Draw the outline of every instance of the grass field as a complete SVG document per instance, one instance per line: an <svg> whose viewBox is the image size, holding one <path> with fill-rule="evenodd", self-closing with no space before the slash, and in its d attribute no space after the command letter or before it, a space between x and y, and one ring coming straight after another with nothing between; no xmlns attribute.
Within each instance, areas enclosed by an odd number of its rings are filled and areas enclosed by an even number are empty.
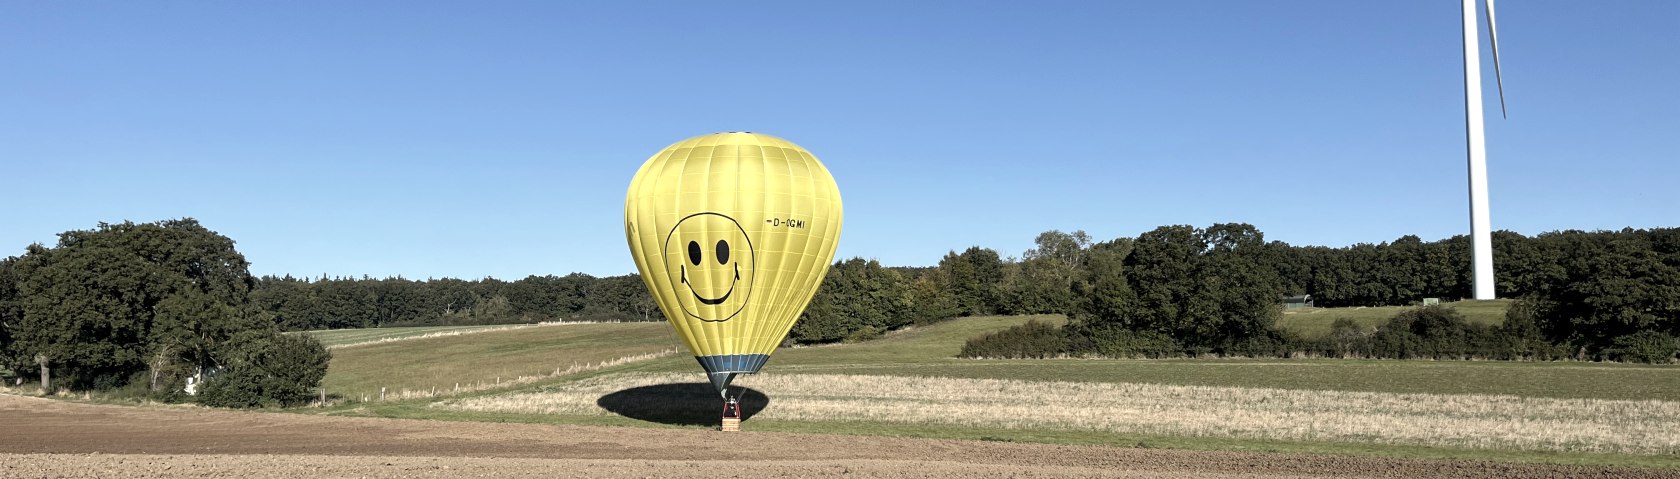
<svg viewBox="0 0 1680 479"><path fill-rule="evenodd" d="M306 331L302 333L314 337L330 349L375 343L451 335L469 334L483 332L533 327L537 325L478 325L476 326L439 326L371 328Z"/></svg>
<svg viewBox="0 0 1680 479"><path fill-rule="evenodd" d="M1412 306L1388 306L1383 307L1339 308L1308 308L1292 311L1286 311L1276 324L1278 328L1296 333L1307 338L1321 338L1328 335L1334 322L1339 319L1348 319L1366 328L1373 328ZM1441 304L1464 315L1468 322L1476 324L1497 325L1503 323L1506 311L1513 301L1512 300L1497 300L1476 301L1468 300Z"/></svg>
<svg viewBox="0 0 1680 479"><path fill-rule="evenodd" d="M390 395L409 397L509 387L624 362L627 358L646 359L675 353L678 346L665 323L622 323L618 324L566 324L479 331L466 335L437 335L397 341L363 341L357 346L335 348L331 365L322 385L330 394L352 399L377 397L382 387Z"/></svg>
<svg viewBox="0 0 1680 479"><path fill-rule="evenodd" d="M965 340L977 335L1036 320L1060 324L1066 320L1057 314L1036 316L974 317L895 332L876 340L855 344L779 349L765 369L776 373L877 375L1091 382L1117 382L1191 386L1242 387L1404 393L1480 394L1559 398L1680 400L1680 367L1577 362L1424 361L1317 359L1196 359L1120 360L1101 359L989 360L955 358ZM638 370L652 372L694 372L693 360L683 357L641 366Z"/></svg>
<svg viewBox="0 0 1680 479"><path fill-rule="evenodd" d="M896 332L866 343L781 349L761 374L736 380L761 410L749 419L749 429L992 439L996 440L1364 454L1680 467L1680 367L1569 362L1413 361L1312 359L1046 360L972 360L953 357L969 337L1034 320L1062 322L1061 316L968 318ZM599 424L651 427L699 427L716 420L715 399L687 351L554 375L553 363L529 369L548 374L508 387L421 400L346 404L324 412L444 419ZM571 344L549 355L572 355L602 361L677 348L663 323L602 325L585 335L539 339L525 329L367 345L337 350L330 378L349 384L371 384L394 364L407 364L430 352L453 350L452 356L477 358L540 341ZM600 338L612 338L624 347L643 342L644 349L607 347ZM508 367L523 360L517 355L491 361ZM478 374L481 368L453 369L458 373ZM353 381L347 370L363 371Z"/></svg>

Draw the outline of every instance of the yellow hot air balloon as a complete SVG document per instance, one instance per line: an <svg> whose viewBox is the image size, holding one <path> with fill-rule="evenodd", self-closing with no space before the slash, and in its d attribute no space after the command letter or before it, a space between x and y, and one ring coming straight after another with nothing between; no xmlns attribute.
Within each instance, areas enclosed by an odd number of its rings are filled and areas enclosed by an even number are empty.
<svg viewBox="0 0 1680 479"><path fill-rule="evenodd" d="M625 203L626 239L643 280L667 318L696 357L721 396L734 376L759 372L805 308L831 265L841 227L842 209L838 187L829 172L812 154L787 140L763 134L732 132L698 136L673 144L648 159L632 179Z"/></svg>

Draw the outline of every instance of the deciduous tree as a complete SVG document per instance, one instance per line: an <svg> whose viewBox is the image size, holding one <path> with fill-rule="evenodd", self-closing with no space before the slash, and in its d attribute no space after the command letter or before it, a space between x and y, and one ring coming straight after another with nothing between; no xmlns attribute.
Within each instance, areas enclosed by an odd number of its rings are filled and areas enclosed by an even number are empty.
<svg viewBox="0 0 1680 479"><path fill-rule="evenodd" d="M233 241L203 227L192 218L148 223L100 224L97 229L64 232L53 249L33 244L15 264L19 317L14 332L14 356L38 357L74 387L108 388L123 385L147 368L166 368L176 372L204 364L210 346L250 325L242 323L252 283L244 257L234 250ZM180 362L189 367L173 367Z"/></svg>

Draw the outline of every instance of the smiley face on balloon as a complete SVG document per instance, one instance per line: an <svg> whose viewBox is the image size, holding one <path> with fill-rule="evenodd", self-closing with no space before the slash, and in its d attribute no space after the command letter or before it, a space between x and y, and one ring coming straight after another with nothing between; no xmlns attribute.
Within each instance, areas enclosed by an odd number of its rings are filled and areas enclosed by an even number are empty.
<svg viewBox="0 0 1680 479"><path fill-rule="evenodd" d="M756 252L748 235L738 222L729 216L712 211L687 215L671 229L664 240L663 261L670 278L678 279L670 284L677 290L675 297L686 315L705 322L724 322L736 317L747 304L752 292L756 269Z"/></svg>

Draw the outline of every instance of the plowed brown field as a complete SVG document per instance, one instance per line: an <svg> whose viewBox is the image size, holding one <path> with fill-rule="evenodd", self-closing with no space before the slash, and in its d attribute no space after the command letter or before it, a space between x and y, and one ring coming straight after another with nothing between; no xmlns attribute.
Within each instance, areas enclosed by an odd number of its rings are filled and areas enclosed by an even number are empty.
<svg viewBox="0 0 1680 479"><path fill-rule="evenodd" d="M880 477L1661 477L1680 477L1675 471L1485 462L1170 450L760 432L723 433L708 431L355 418L215 410L183 407L139 407L96 405L0 394L0 478L283 477L797 477L858 475Z"/></svg>

